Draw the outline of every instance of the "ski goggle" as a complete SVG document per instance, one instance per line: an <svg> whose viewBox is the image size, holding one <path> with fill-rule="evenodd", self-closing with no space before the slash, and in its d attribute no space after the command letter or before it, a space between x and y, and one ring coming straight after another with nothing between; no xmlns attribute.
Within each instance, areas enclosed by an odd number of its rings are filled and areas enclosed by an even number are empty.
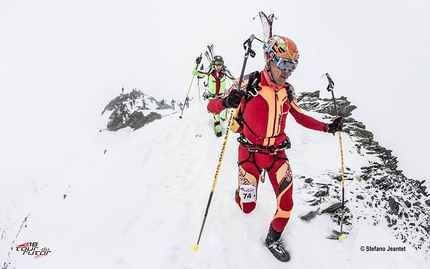
<svg viewBox="0 0 430 269"><path fill-rule="evenodd" d="M278 57L272 49L274 43L273 41L270 45L264 44L263 49L266 51L277 66L282 72L294 72L298 64L298 60L291 60Z"/></svg>
<svg viewBox="0 0 430 269"><path fill-rule="evenodd" d="M221 65L222 67L223 63L224 62L217 62L217 61L213 64L216 65Z"/></svg>
<svg viewBox="0 0 430 269"><path fill-rule="evenodd" d="M273 55L272 58L277 67L283 72L294 72L298 64L298 61L291 60L287 59L281 58L275 55Z"/></svg>

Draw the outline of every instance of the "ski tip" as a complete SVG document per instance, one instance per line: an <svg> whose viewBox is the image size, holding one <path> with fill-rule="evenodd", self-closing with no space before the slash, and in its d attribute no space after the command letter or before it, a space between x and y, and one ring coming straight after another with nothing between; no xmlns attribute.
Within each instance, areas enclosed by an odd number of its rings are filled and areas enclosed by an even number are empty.
<svg viewBox="0 0 430 269"><path fill-rule="evenodd" d="M328 236L325 238L333 240L338 240L340 237L341 236L340 232L336 231L337 230L332 230L332 233Z"/></svg>
<svg viewBox="0 0 430 269"><path fill-rule="evenodd" d="M330 235L325 238L335 240L339 240L339 242L341 242L345 239L347 234L349 233L345 232L341 232L334 230L333 230L331 235Z"/></svg>
<svg viewBox="0 0 430 269"><path fill-rule="evenodd" d="M331 240L335 240L339 239L339 237L335 235L330 235L325 238Z"/></svg>
<svg viewBox="0 0 430 269"><path fill-rule="evenodd" d="M196 244L194 245L190 245L190 248L195 252L199 251L198 250L198 245Z"/></svg>

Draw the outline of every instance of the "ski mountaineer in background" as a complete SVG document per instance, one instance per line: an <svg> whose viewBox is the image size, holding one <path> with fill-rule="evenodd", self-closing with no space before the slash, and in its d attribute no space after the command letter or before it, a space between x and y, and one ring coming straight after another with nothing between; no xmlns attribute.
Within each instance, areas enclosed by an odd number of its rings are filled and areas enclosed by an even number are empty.
<svg viewBox="0 0 430 269"><path fill-rule="evenodd" d="M298 123L307 128L332 134L342 130L343 118L339 117L329 124L317 120L303 113L298 104L293 86L286 82L298 65L299 53L296 45L290 38L275 35L270 37L263 47L264 51L265 67L261 72L257 71L244 76L242 87L238 90L238 82L234 83L221 97L210 100L207 106L208 111L216 114L228 108L236 108L231 126L232 131L241 134L238 138L238 187L235 193L235 201L244 213L249 214L255 209L257 201L257 192L259 181L264 182L266 171L276 196L276 211L271 221L265 243L267 247L278 260L285 262L290 261L290 256L281 239L281 235L289 220L291 211L293 207L293 174L285 150L290 147L290 142L285 131L287 115L291 114Z"/></svg>
<svg viewBox="0 0 430 269"><path fill-rule="evenodd" d="M197 66L193 71L194 76L202 77L207 76L208 78L208 94L204 97L210 100L214 98L219 98L224 92L226 88L226 83L227 79L236 80L231 75L227 68L224 65L224 61L222 56L216 55L213 59L210 67L207 72L203 70L198 70L198 67L201 62L202 57L201 56L196 59ZM226 120L227 114L227 109L222 110L213 114L214 127L215 133L218 137L222 136L222 128L220 124L220 120Z"/></svg>

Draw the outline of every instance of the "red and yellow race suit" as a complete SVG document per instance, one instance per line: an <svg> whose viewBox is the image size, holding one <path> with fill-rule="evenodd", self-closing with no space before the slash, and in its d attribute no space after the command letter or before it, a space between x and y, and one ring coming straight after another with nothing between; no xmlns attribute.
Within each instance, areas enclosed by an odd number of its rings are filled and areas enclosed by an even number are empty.
<svg viewBox="0 0 430 269"><path fill-rule="evenodd" d="M260 80L258 94L251 98L243 98L239 107L242 120L241 133L241 142L238 149L238 188L236 192L236 201L244 213L250 213L256 207L258 183L264 180L263 176L266 170L276 196L277 202L277 209L271 223L272 228L281 233L287 224L293 205L292 193L293 179L291 168L284 147L287 136L285 131L287 115L291 114L298 123L307 128L319 131L324 131L324 123L304 114L298 105L294 88L288 83L276 90L267 83L263 71L260 75ZM207 108L210 113L218 113L224 109L222 102L232 89L237 89L238 81L219 98L213 99L208 103ZM248 82L248 76L245 76L240 89L246 90Z"/></svg>

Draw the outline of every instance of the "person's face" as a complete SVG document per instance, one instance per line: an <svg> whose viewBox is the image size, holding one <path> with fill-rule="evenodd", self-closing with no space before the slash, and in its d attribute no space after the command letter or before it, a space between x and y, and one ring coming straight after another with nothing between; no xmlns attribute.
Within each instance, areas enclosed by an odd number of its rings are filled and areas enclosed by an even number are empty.
<svg viewBox="0 0 430 269"><path fill-rule="evenodd" d="M215 63L215 70L218 72L220 72L222 68L223 64L219 63Z"/></svg>
<svg viewBox="0 0 430 269"><path fill-rule="evenodd" d="M284 85L286 81L292 73L291 71L285 72L281 71L273 61L272 59L269 63L270 69L271 74L273 79L276 84L280 85Z"/></svg>

